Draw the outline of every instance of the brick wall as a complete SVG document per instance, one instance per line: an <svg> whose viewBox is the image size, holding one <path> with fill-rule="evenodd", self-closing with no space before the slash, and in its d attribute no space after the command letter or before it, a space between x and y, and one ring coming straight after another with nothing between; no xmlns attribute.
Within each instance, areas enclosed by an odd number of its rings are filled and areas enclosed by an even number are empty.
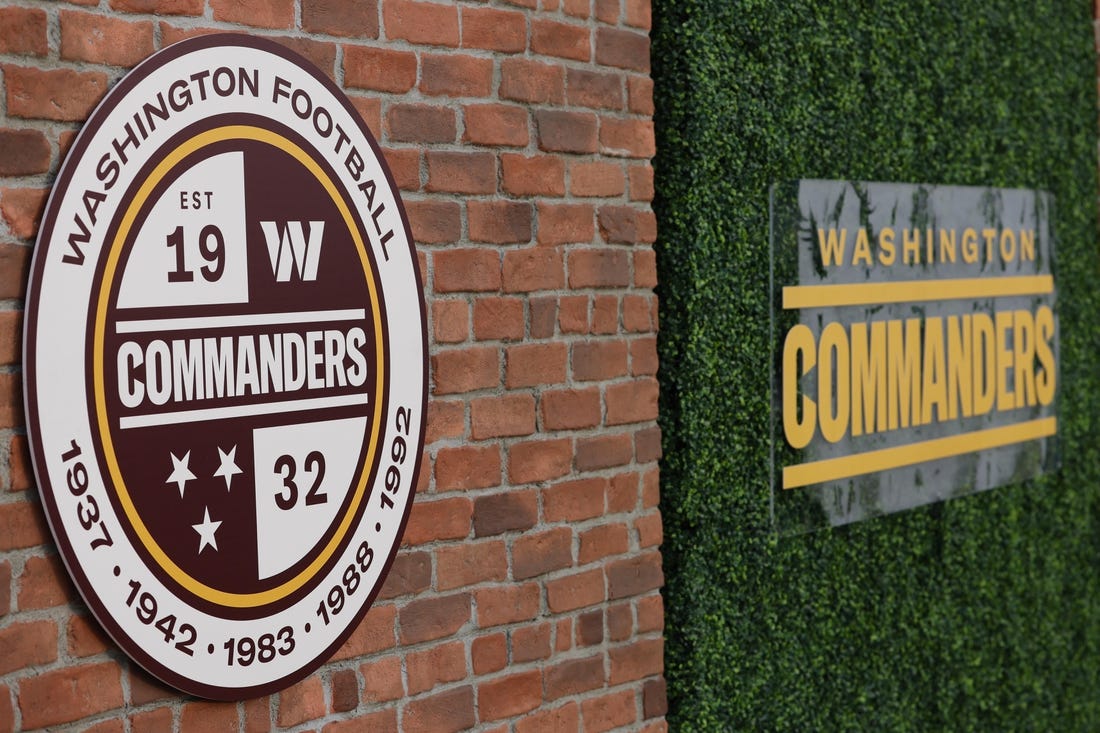
<svg viewBox="0 0 1100 733"><path fill-rule="evenodd" d="M390 730L427 731L664 730L660 522L658 510L657 362L652 155L654 151L647 0L465 0L443 3L402 0L78 0L72 3L1 0L0 5L0 666L0 731L47 726L108 731L185 730ZM281 694L237 704L200 702L165 688L123 657L92 620L58 561L29 468L21 404L21 312L29 257L45 196L68 146L93 106L130 65L178 39L217 29L272 36L314 61L347 91L383 147L404 195L425 276L432 374L427 453L406 539L378 602L342 650L313 676Z"/></svg>

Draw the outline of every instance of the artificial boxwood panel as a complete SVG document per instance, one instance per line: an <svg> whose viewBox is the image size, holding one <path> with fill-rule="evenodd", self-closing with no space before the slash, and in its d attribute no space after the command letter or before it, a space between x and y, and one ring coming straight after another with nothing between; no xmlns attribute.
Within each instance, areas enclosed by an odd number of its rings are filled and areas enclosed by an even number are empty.
<svg viewBox="0 0 1100 733"><path fill-rule="evenodd" d="M653 59L658 144L657 173L664 460L662 470L670 722L675 730L1096 730L1100 725L1100 271L1097 252L1097 76L1090 3L996 0L968 3L913 0L791 2L787 0L654 0ZM1057 475L830 531L777 540L768 521L769 435L768 187L798 177L1038 188L1055 194L1056 276L1061 338L1059 402L1062 466Z"/></svg>

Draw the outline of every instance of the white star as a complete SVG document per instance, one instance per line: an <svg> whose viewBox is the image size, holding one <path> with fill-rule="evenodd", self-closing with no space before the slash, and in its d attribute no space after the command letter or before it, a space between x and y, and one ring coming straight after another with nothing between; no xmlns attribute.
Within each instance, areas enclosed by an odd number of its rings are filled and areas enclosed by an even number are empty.
<svg viewBox="0 0 1100 733"><path fill-rule="evenodd" d="M218 551L215 534L222 523L221 521L212 522L209 513L208 507L204 507L204 518L203 523L192 525L193 529L200 535L199 555L208 545L213 547L215 551Z"/></svg>
<svg viewBox="0 0 1100 733"><path fill-rule="evenodd" d="M175 454L170 452L173 465L173 470L165 483L176 483L180 493L180 497L183 498L186 482L190 480L195 480L196 476L189 470L189 462L190 450L181 458L177 458Z"/></svg>
<svg viewBox="0 0 1100 733"><path fill-rule="evenodd" d="M232 477L243 472L235 463L235 452L238 446L234 445L227 453L218 447L219 458L221 462L219 468L212 474L216 477L221 476L224 478L228 492L230 490Z"/></svg>

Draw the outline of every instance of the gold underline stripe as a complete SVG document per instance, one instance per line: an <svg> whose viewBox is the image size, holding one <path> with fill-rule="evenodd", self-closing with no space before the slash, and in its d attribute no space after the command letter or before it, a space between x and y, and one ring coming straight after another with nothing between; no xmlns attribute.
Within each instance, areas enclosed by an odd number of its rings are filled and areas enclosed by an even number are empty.
<svg viewBox="0 0 1100 733"><path fill-rule="evenodd" d="M1006 426L981 430L953 436L785 467L782 473L783 489L792 489L906 466L1051 436L1057 432L1057 419L1052 416Z"/></svg>
<svg viewBox="0 0 1100 733"><path fill-rule="evenodd" d="M1049 275L884 282L825 285L789 286L782 288L783 309L887 304L908 302L1052 294L1054 290L1053 277Z"/></svg>

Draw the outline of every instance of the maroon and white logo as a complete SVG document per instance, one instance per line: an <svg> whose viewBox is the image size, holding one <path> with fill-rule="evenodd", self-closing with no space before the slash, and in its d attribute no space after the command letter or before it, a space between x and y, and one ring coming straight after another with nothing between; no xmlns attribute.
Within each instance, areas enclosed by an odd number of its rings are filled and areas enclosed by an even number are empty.
<svg viewBox="0 0 1100 733"><path fill-rule="evenodd" d="M237 699L282 689L313 671L345 640L370 607L396 551L411 505L423 442L426 391L426 323L416 255L401 202L375 142L344 95L311 64L273 43L245 36L222 35L184 41L153 56L127 75L92 114L58 176L41 226L28 294L25 342L25 386L29 434L37 476L50 524L69 572L97 618L127 653L159 678L187 692L216 699Z"/></svg>

